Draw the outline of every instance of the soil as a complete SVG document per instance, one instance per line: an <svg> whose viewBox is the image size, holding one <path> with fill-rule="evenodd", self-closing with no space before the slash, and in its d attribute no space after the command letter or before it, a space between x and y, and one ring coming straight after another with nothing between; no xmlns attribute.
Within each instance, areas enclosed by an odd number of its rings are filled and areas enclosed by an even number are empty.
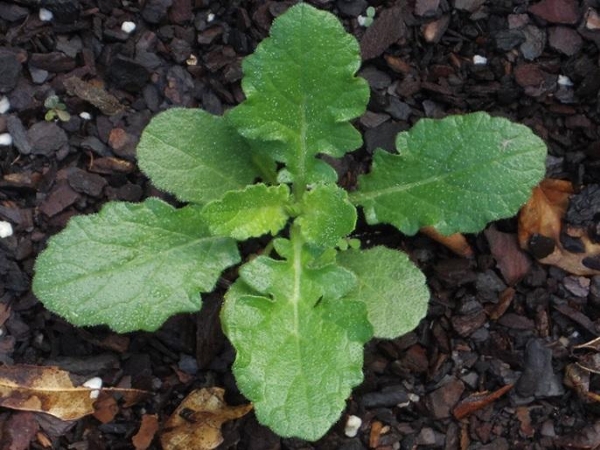
<svg viewBox="0 0 600 450"><path fill-rule="evenodd" d="M156 333L134 333L119 336L103 328L77 329L45 310L30 291L33 262L49 237L61 230L72 215L95 212L108 200L140 201L151 194L173 201L150 185L135 165L135 147L141 132L152 116L170 106L199 107L217 115L242 100L240 62L268 33L270 22L294 2L258 1L156 0L135 2L112 0L0 0L0 134L9 133L13 144L0 144L0 220L10 223L15 233L0 240L0 361L5 365L58 366L83 379L101 376L105 385L147 389L154 395L104 421L98 415L70 421L4 408L0 409L1 448L135 449L132 439L146 416L155 414L162 425L188 392L200 387L223 386L230 404L244 404L229 370L235 354L218 327L218 313L222 291L206 297L203 314L175 316ZM539 263L516 245L516 218L492 224L483 234L467 236L475 256L463 259L424 235L407 238L389 227L360 228L358 238L407 251L427 275L432 296L428 315L415 331L393 341L372 341L366 348L363 384L356 388L339 423L317 443L280 438L257 423L252 414L224 425L222 448L255 449L507 449L600 449L599 364L595 361L597 345L576 348L599 336L600 276L579 276ZM360 42L364 62L361 72L373 89L368 111L356 124L365 135L365 146L341 161L348 180L365 167L375 147L392 148L394 135L422 118L482 110L528 125L548 144L548 177L568 180L591 196L585 214L586 226L599 231L598 188L600 181L599 90L600 2L596 0L451 0L375 1L358 0L316 0L309 3L335 13ZM45 98L57 94L71 118L46 120ZM350 414L363 420L356 437L345 436L344 426ZM368 6L375 7L375 21L367 28L360 24ZM40 5L54 14L50 21L40 20ZM135 23L135 31L122 31L123 22ZM157 433L149 448L160 448Z"/></svg>

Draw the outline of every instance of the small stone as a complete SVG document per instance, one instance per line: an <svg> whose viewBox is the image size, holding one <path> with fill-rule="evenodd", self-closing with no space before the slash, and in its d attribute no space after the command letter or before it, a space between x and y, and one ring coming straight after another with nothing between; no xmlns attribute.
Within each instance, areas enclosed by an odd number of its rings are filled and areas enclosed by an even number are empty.
<svg viewBox="0 0 600 450"><path fill-rule="evenodd" d="M389 105L385 108L385 112L391 115L394 119L399 120L405 121L409 118L412 113L412 109L407 103L403 102L396 97L390 95L389 100Z"/></svg>
<svg viewBox="0 0 600 450"><path fill-rule="evenodd" d="M78 20L81 10L81 5L79 0L41 0L41 7L49 11L53 14L55 21L66 24L70 24Z"/></svg>
<svg viewBox="0 0 600 450"><path fill-rule="evenodd" d="M377 392L371 392L364 395L361 400L362 407L368 408L391 407L400 404L408 402L409 400L408 394L404 386L400 385L388 386Z"/></svg>
<svg viewBox="0 0 600 450"><path fill-rule="evenodd" d="M473 64L476 65L486 65L488 61L487 58L480 55L474 55L473 58Z"/></svg>
<svg viewBox="0 0 600 450"><path fill-rule="evenodd" d="M8 52L3 52L0 48L0 93L6 93L12 91L17 84L21 71L22 66L15 54Z"/></svg>
<svg viewBox="0 0 600 450"><path fill-rule="evenodd" d="M444 419L450 417L451 411L458 402L465 388L464 383L461 381L454 378L442 386L427 395L425 399L425 404L433 419Z"/></svg>
<svg viewBox="0 0 600 450"><path fill-rule="evenodd" d="M573 29L563 26L557 26L549 29L548 40L550 47L568 56L571 56L579 52L583 44L583 40L579 34Z"/></svg>
<svg viewBox="0 0 600 450"><path fill-rule="evenodd" d="M52 20L54 16L52 12L47 9L43 8L40 8L38 16L41 21L44 22L48 22Z"/></svg>
<svg viewBox="0 0 600 450"><path fill-rule="evenodd" d="M594 31L600 29L600 17L597 11L592 8L589 8L587 13L586 14L586 18L585 27L589 30Z"/></svg>
<svg viewBox="0 0 600 450"><path fill-rule="evenodd" d="M362 421L359 417L354 415L350 415L347 420L344 430L344 434L348 437L352 438L356 436L361 425L362 425Z"/></svg>
<svg viewBox="0 0 600 450"><path fill-rule="evenodd" d="M0 221L0 238L4 238L12 236L13 232L13 230L12 226L9 222L5 221Z"/></svg>
<svg viewBox="0 0 600 450"><path fill-rule="evenodd" d="M575 296L584 298L588 296L590 288L590 279L585 277L568 276L563 279L563 284L566 290Z"/></svg>
<svg viewBox="0 0 600 450"><path fill-rule="evenodd" d="M515 386L515 390L518 395L522 397L527 397L544 398L560 396L564 393L564 388L560 379L554 372L552 364L552 350L540 339L531 339L527 344L525 354L525 366L522 374Z"/></svg>
<svg viewBox="0 0 600 450"><path fill-rule="evenodd" d="M122 31L128 34L132 33L136 28L136 24L134 22L128 21L126 21L122 23L121 28Z"/></svg>
<svg viewBox="0 0 600 450"><path fill-rule="evenodd" d="M49 74L49 72L45 70L29 65L28 69L33 83L37 84L41 84L45 83L48 78Z"/></svg>
<svg viewBox="0 0 600 450"><path fill-rule="evenodd" d="M478 10L485 2L485 0L455 0L454 7L459 10L471 12L472 13Z"/></svg>
<svg viewBox="0 0 600 450"><path fill-rule="evenodd" d="M546 32L533 25L526 25L522 30L526 41L520 45L520 50L524 57L529 60L534 60L540 56L544 50L546 39Z"/></svg>
<svg viewBox="0 0 600 450"><path fill-rule="evenodd" d="M576 24L579 17L578 4L577 0L543 0L529 7L528 11L533 14L551 23L570 24Z"/></svg>
<svg viewBox="0 0 600 450"><path fill-rule="evenodd" d="M444 15L439 19L428 23L422 27L422 33L425 40L430 43L437 43L441 38L444 34L448 28L450 21L450 15Z"/></svg>
<svg viewBox="0 0 600 450"><path fill-rule="evenodd" d="M48 155L60 149L68 144L68 137L63 129L53 122L38 122L31 127L27 132L27 136L28 140L31 144L33 154Z"/></svg>
<svg viewBox="0 0 600 450"><path fill-rule="evenodd" d="M10 103L9 99L5 96L1 96L3 97L0 97L0 114L4 114L10 110Z"/></svg>
<svg viewBox="0 0 600 450"><path fill-rule="evenodd" d="M90 113L84 111L80 113L79 116L82 120L88 121L92 119L92 117Z"/></svg>
<svg viewBox="0 0 600 450"><path fill-rule="evenodd" d="M0 146L8 146L12 145L13 141L12 136L8 133L4 133L0 134Z"/></svg>
<svg viewBox="0 0 600 450"><path fill-rule="evenodd" d="M20 119L15 115L10 115L7 120L7 128L9 132L12 137L13 144L21 154L26 155L30 154L33 150L31 145L27 137L27 132L24 127Z"/></svg>

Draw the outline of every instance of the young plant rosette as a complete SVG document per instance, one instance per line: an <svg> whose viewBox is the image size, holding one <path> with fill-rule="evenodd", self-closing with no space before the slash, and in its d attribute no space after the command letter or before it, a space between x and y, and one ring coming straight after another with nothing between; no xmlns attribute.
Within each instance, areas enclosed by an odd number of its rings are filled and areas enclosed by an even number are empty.
<svg viewBox="0 0 600 450"><path fill-rule="evenodd" d="M97 214L72 218L65 230L53 237L37 260L33 290L47 308L79 326L105 324L118 332L157 329L170 315L200 310L202 293L211 292L223 270L241 262L237 241L270 234L274 239L262 255L248 258L239 268L239 277L226 292L221 318L224 331L238 353L233 368L240 391L253 402L258 420L281 435L317 440L338 420L352 389L362 381L363 345L373 337L394 338L414 329L426 313L429 296L424 276L404 253L383 246L360 250L351 236L357 221L357 207L362 207L368 224L390 223L408 236L429 225L444 234L479 231L491 220L513 216L545 173L545 144L526 127L482 113L419 121L411 131L397 135L397 152L375 151L371 172L360 177L357 190L349 194L337 185L337 173L319 155L339 158L363 145L361 135L349 122L365 112L370 90L365 80L354 76L361 63L357 42L333 15L299 3L273 22L270 34L243 63L245 101L218 118L200 110L174 108L157 115L144 131L138 149L138 164L157 187L169 192L188 205L178 209L155 197L138 204L110 202Z"/></svg>

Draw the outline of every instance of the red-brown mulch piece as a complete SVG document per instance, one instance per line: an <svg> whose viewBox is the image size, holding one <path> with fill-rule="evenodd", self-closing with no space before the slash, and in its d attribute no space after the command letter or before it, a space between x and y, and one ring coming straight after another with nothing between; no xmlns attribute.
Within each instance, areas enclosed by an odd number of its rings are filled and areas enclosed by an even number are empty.
<svg viewBox="0 0 600 450"><path fill-rule="evenodd" d="M452 415L457 419L460 420L477 411L487 406L501 397L513 388L513 384L508 384L491 393L487 391L484 392L474 393L459 402L452 411Z"/></svg>

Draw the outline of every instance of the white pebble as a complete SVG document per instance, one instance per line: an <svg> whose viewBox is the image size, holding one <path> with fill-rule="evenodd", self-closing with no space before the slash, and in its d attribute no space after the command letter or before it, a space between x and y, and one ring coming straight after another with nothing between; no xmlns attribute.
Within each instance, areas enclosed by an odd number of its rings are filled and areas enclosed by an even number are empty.
<svg viewBox="0 0 600 450"><path fill-rule="evenodd" d="M356 436L361 425L362 425L362 421L359 417L354 415L350 415L347 420L345 427L344 432L346 436L351 438Z"/></svg>
<svg viewBox="0 0 600 450"><path fill-rule="evenodd" d="M10 103L7 97L5 96L4 96L0 98L0 114L3 114L7 112L10 108Z"/></svg>
<svg viewBox="0 0 600 450"><path fill-rule="evenodd" d="M473 58L473 64L478 65L486 65L488 60L487 59L486 57L479 55L474 55Z"/></svg>
<svg viewBox="0 0 600 450"><path fill-rule="evenodd" d="M207 22L212 22L215 18L215 14L211 13L210 12L207 16Z"/></svg>
<svg viewBox="0 0 600 450"><path fill-rule="evenodd" d="M559 75L558 78L558 84L562 86L573 86L573 83L569 77L564 75Z"/></svg>
<svg viewBox="0 0 600 450"><path fill-rule="evenodd" d="M40 8L39 13L39 19L44 22L48 22L52 20L53 18L53 13L50 11L44 8Z"/></svg>
<svg viewBox="0 0 600 450"><path fill-rule="evenodd" d="M79 114L79 117L84 120L91 120L92 118L91 114L87 112L84 111Z"/></svg>
<svg viewBox="0 0 600 450"><path fill-rule="evenodd" d="M134 22L128 21L124 21L121 26L121 30L128 34L132 33L136 28L136 24Z"/></svg>
<svg viewBox="0 0 600 450"><path fill-rule="evenodd" d="M357 18L357 21L359 25L364 27L366 23L366 16L359 15Z"/></svg>
<svg viewBox="0 0 600 450"><path fill-rule="evenodd" d="M93 377L85 382L82 386L91 389L90 394L90 399L94 399L98 398L100 391L98 390L102 388L103 383L102 379L99 377Z"/></svg>
<svg viewBox="0 0 600 450"><path fill-rule="evenodd" d="M8 146L12 145L13 139L12 141L12 136L8 133L3 133L1 134L0 135L0 146Z"/></svg>
<svg viewBox="0 0 600 450"><path fill-rule="evenodd" d="M12 225L8 222L4 221L0 221L0 238L5 238L10 236L13 234L13 230Z"/></svg>

